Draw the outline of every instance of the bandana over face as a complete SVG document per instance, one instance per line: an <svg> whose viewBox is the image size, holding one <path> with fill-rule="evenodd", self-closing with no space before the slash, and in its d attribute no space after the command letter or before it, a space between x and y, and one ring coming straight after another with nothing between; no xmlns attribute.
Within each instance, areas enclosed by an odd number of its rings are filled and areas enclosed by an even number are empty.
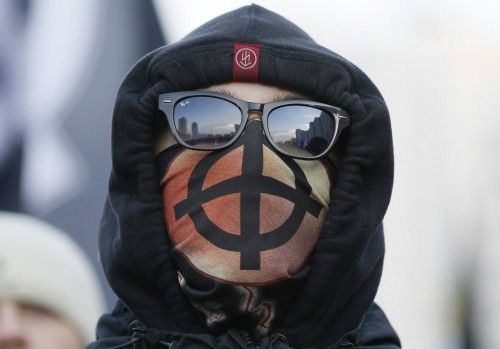
<svg viewBox="0 0 500 349"><path fill-rule="evenodd" d="M296 160L275 152L263 134L262 123L251 120L237 142L227 149L213 151L197 151L179 147L168 148L158 155L157 159L161 177L165 222L177 266L180 286L209 328L216 330L235 328L246 330L255 338L266 334L273 319L282 313L294 288L298 287L308 272L307 259L319 237L330 202L332 165L325 161Z"/></svg>

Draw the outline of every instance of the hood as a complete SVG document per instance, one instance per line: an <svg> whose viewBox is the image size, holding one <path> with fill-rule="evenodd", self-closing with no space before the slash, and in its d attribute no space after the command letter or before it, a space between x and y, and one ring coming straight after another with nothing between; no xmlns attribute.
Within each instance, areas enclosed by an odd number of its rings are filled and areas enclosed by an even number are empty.
<svg viewBox="0 0 500 349"><path fill-rule="evenodd" d="M112 168L109 183L109 192L100 227L100 258L109 283L120 299L145 326L180 332L202 333L206 330L195 314L193 308L182 293L177 280L177 268L171 255L164 219L159 175L156 170L153 151L155 128L162 117L157 104L159 94L172 91L191 90L241 79L281 87L300 92L314 100L340 107L351 115L351 124L341 141L343 155L338 166L337 181L322 232L309 258L310 272L293 299L293 305L285 315L274 320L271 330L285 335L293 348L320 347L337 342L345 335L358 327L374 299L381 275L384 252L382 220L389 204L393 180L393 152L389 113L381 94L367 76L356 66L337 54L319 45L297 26L279 15L257 5L243 7L215 18L195 30L178 42L160 48L146 55L130 70L119 89L113 114L112 133ZM236 48L241 42L259 48L257 71L243 77L234 75L233 58Z"/></svg>

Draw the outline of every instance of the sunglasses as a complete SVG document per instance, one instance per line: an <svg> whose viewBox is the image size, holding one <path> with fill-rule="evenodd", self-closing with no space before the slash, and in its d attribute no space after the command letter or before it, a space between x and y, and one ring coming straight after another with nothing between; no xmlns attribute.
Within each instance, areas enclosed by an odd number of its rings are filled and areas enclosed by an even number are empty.
<svg viewBox="0 0 500 349"><path fill-rule="evenodd" d="M208 151L223 149L229 147L240 137L248 121L256 119L262 122L264 132L270 144L280 153L293 158L308 160L321 158L332 149L343 129L350 125L350 117L345 111L337 107L312 101L299 99L283 100L266 103L249 102L221 93L209 91L183 91L159 94L159 108L166 116L168 124L176 141L188 149ZM258 118L248 116L250 110L259 112L262 116Z"/></svg>

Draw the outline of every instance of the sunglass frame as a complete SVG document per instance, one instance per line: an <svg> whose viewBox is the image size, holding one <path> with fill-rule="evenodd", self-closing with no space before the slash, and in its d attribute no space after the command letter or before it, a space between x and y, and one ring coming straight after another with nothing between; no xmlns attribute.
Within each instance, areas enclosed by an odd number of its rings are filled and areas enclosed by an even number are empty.
<svg viewBox="0 0 500 349"><path fill-rule="evenodd" d="M204 151L211 151L224 149L231 146L241 135L250 119L249 114L250 110L258 111L262 114L261 120L266 137L275 150L282 154L296 159L309 160L313 160L318 159L326 155L333 147L336 143L342 131L350 125L350 117L347 112L335 106L308 100L294 99L264 103L249 102L227 95L212 91L194 90L196 91L179 91L160 94L158 98L158 107L165 115L170 129L177 142L188 149ZM231 140L219 147L206 148L202 147L189 145L179 135L175 126L174 117L174 112L176 104L183 99L193 97L201 97L204 96L212 97L221 99L231 103L239 108L241 116L241 122L238 130ZM274 141L270 134L268 126L268 116L274 109L291 105L307 106L319 109L328 113L335 121L335 130L332 138L326 149L321 153L317 155L308 157L290 154L280 148Z"/></svg>

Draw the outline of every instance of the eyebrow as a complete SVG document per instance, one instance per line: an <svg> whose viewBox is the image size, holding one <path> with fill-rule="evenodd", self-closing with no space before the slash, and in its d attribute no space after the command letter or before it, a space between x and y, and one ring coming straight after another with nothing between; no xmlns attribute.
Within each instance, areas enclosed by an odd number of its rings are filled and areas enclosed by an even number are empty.
<svg viewBox="0 0 500 349"><path fill-rule="evenodd" d="M301 96L292 94L289 94L283 91L284 92L279 92L275 94L273 98L270 102L274 102L292 100L296 99L303 100L307 100L307 99ZM229 97L238 98L235 94L228 90L221 88L220 89L214 90L213 91Z"/></svg>

